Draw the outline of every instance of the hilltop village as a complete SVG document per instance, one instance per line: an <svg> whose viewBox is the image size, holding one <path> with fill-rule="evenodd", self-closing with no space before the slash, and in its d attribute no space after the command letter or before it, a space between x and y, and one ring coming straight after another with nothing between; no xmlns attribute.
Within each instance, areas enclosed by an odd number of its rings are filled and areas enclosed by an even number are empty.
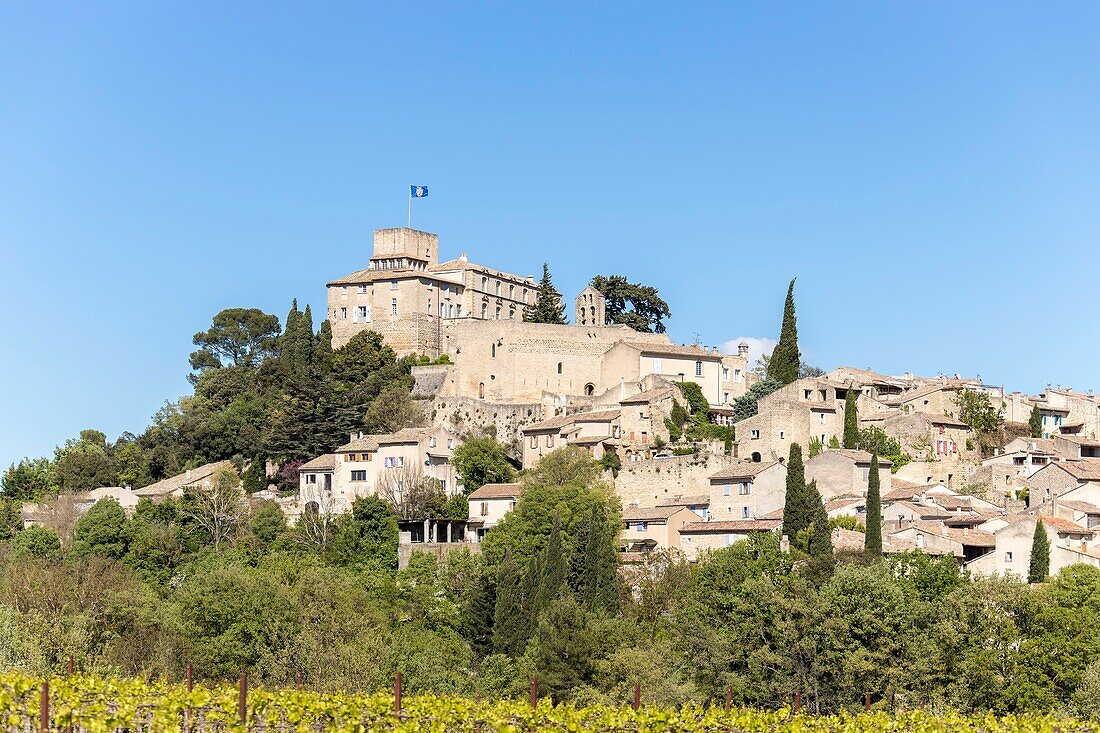
<svg viewBox="0 0 1100 733"><path fill-rule="evenodd" d="M1100 567L1100 548L1092 541L1100 522L1100 398L1062 388L1030 396L958 375L888 375L846 366L824 373L801 364L794 343L794 366L782 367L794 339L793 282L781 342L769 363L749 364L747 343L728 353L698 344L678 344L643 318L641 329L626 325L622 302L589 285L573 299L572 323L563 322L563 301L547 302L550 283L472 263L466 254L441 262L437 235L408 228L376 230L373 255L364 268L328 281L324 334L334 355L366 339L379 339L399 357L417 361L408 370L413 408L376 433L355 416L344 420L340 443L325 452L235 466L228 458L192 467L142 486L104 486L74 494L67 507L41 500L22 504L22 526L55 526L110 496L131 514L141 499L160 501L213 487L227 468L253 475L250 498L276 502L289 523L327 525L365 496L385 499L399 517L401 566L418 550L441 555L461 546L474 551L525 495L524 475L548 460L581 455L595 464L622 507L617 544L622 565L643 564L661 552L681 553L689 562L758 533L779 532L785 549L793 542L809 548L826 530L829 553L862 552L870 542L880 554L920 553L951 558L971 574L1027 576L1037 536L1045 532L1049 545L1049 573L1078 562ZM197 369L220 366L198 351ZM796 494L811 499L796 507Z"/></svg>

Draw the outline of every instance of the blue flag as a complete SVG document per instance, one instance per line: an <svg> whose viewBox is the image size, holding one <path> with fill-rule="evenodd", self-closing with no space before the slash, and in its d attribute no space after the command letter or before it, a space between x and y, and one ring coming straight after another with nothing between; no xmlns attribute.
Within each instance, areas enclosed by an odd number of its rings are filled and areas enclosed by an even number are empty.
<svg viewBox="0 0 1100 733"><path fill-rule="evenodd" d="M425 186L410 185L411 190L410 195L413 199L414 198L428 197L428 188Z"/></svg>

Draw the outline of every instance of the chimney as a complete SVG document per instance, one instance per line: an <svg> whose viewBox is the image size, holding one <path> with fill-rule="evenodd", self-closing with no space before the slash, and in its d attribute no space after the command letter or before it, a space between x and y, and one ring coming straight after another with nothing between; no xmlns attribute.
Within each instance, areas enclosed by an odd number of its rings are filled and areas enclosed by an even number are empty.
<svg viewBox="0 0 1100 733"><path fill-rule="evenodd" d="M185 472L185 480L190 481L191 479L192 473L191 469L187 469Z"/></svg>
<svg viewBox="0 0 1100 733"><path fill-rule="evenodd" d="M459 258L458 258L460 262L468 262L468 254L464 252L459 255Z"/></svg>
<svg viewBox="0 0 1100 733"><path fill-rule="evenodd" d="M922 532L917 534L916 541L916 545L918 549L923 549L925 546L925 538Z"/></svg>
<svg viewBox="0 0 1100 733"><path fill-rule="evenodd" d="M747 359L748 353L750 348L747 342L743 341L738 344L738 356Z"/></svg>
<svg viewBox="0 0 1100 733"><path fill-rule="evenodd" d="M788 535L782 535L780 542L780 548L781 552L788 553L790 552L790 543Z"/></svg>

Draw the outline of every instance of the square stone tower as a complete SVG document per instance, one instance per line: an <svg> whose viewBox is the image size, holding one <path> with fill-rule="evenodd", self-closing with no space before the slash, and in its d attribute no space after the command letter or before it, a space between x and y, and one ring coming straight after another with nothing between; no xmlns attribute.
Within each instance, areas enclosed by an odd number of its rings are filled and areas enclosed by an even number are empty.
<svg viewBox="0 0 1100 733"><path fill-rule="evenodd" d="M371 263L393 263L388 266L384 265L380 267L372 265L372 269L398 269L398 262L401 266L410 267L410 261L422 263L428 267L438 264L438 235L405 227L378 229L374 231L374 251Z"/></svg>
<svg viewBox="0 0 1100 733"><path fill-rule="evenodd" d="M605 327L606 323L606 300L600 291L589 285L576 297L575 323L577 326L594 327Z"/></svg>

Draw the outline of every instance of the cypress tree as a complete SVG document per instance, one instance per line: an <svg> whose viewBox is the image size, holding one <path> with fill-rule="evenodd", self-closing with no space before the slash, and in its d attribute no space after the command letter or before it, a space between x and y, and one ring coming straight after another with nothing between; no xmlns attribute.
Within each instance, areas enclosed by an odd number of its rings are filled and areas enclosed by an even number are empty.
<svg viewBox="0 0 1100 733"><path fill-rule="evenodd" d="M799 533L810 525L812 518L812 509L807 500L807 492L802 454L800 444L792 443L790 447L787 468L785 499L782 531L793 543Z"/></svg>
<svg viewBox="0 0 1100 733"><path fill-rule="evenodd" d="M797 340L797 327L793 291L796 279L792 279L789 285L784 308L780 338L770 357L767 370L767 377L776 380L784 385L789 384L798 378L801 361Z"/></svg>
<svg viewBox="0 0 1100 733"><path fill-rule="evenodd" d="M619 607L619 589L618 558L614 543L616 534L609 528L607 518L600 508L594 506L589 515L586 528L583 533L584 545L578 542L574 550L574 558L580 555L579 561L574 564L578 574L573 576L573 587L579 603L590 611L614 613Z"/></svg>
<svg viewBox="0 0 1100 733"><path fill-rule="evenodd" d="M536 612L532 617L547 607L551 602L560 598L567 581L567 570L562 543L562 537L559 514L555 513L552 528L546 545L541 553L542 557L538 567L539 579L534 589L537 599L534 606Z"/></svg>
<svg viewBox="0 0 1100 733"><path fill-rule="evenodd" d="M481 658L493 652L493 627L495 611L495 588L490 575L485 575L472 587L468 605L463 623L463 635L470 644L473 652Z"/></svg>
<svg viewBox="0 0 1100 733"><path fill-rule="evenodd" d="M492 643L495 652L516 656L523 652L528 640L531 625L529 619L523 612L523 570L508 551L500 566L494 607Z"/></svg>
<svg viewBox="0 0 1100 733"><path fill-rule="evenodd" d="M877 558L882 556L882 523L879 466L877 454L873 454L869 471L868 487L866 505L865 552L870 556Z"/></svg>
<svg viewBox="0 0 1100 733"><path fill-rule="evenodd" d="M560 293L553 286L548 265L544 262L542 278L538 287L534 304L526 309L523 316L524 321L538 323L565 324L564 307Z"/></svg>
<svg viewBox="0 0 1100 733"><path fill-rule="evenodd" d="M858 392L850 386L845 397L844 417L843 447L846 449L856 449L859 442L858 411L857 402Z"/></svg>
<svg viewBox="0 0 1100 733"><path fill-rule="evenodd" d="M1033 406L1032 410L1030 414L1028 423L1031 437L1036 438L1042 438L1042 414L1038 406Z"/></svg>
<svg viewBox="0 0 1100 733"><path fill-rule="evenodd" d="M811 515L810 528L807 549L810 555L817 558L832 558L831 530L827 513L816 483L816 478L806 488L806 501Z"/></svg>
<svg viewBox="0 0 1100 733"><path fill-rule="evenodd" d="M1028 583L1037 583L1044 582L1049 574L1050 552L1050 542L1044 525L1041 519L1036 522L1029 564Z"/></svg>

